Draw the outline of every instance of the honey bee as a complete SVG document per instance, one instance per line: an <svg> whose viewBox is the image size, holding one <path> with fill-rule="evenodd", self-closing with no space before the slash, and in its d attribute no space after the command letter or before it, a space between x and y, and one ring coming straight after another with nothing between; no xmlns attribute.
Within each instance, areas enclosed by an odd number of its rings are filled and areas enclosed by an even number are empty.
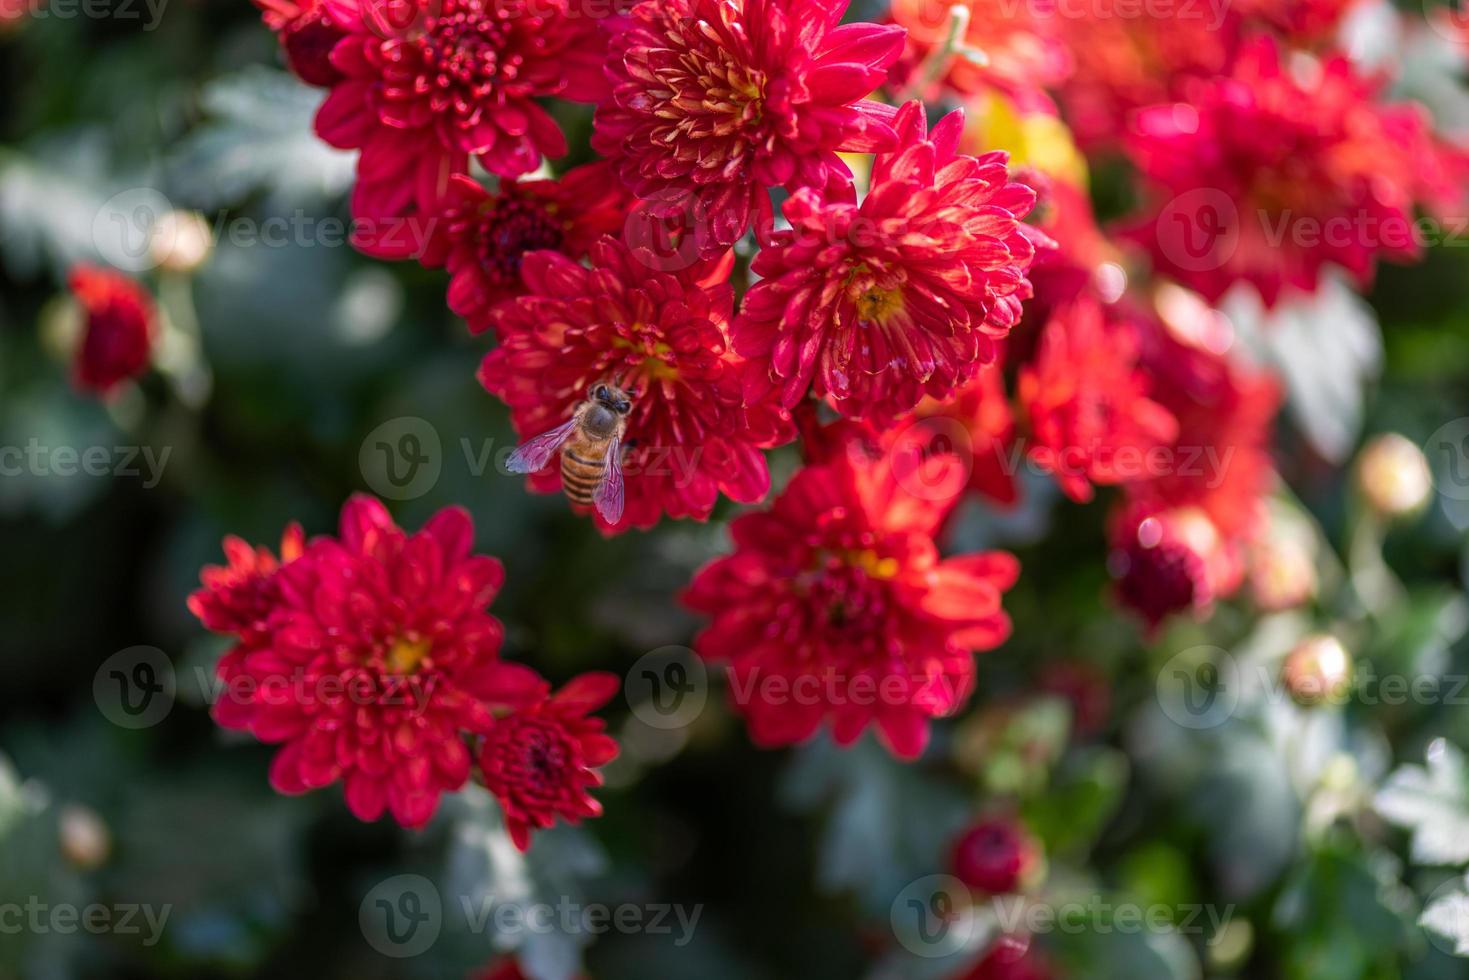
<svg viewBox="0 0 1469 980"><path fill-rule="evenodd" d="M525 442L512 453L507 462L508 471L519 474L535 473L545 467L557 450L561 449L561 478L566 495L574 504L591 505L610 523L618 523L624 510L624 484L621 466L622 446L632 402L629 393L614 385L599 383L592 387L586 400L577 406L570 420Z"/></svg>

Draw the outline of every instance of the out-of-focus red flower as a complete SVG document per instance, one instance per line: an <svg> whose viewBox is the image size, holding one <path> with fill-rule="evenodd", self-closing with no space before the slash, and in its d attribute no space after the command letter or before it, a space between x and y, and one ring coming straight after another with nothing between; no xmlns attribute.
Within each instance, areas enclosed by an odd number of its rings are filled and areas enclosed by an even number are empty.
<svg viewBox="0 0 1469 980"><path fill-rule="evenodd" d="M1273 424L1283 396L1277 380L1203 344L1202 337L1212 327L1187 325L1178 318L1217 315L1201 305L1160 300L1169 323L1141 315L1132 322L1141 343L1140 365L1152 378L1151 397L1169 411L1177 422L1177 436L1165 470L1126 485L1127 497L1153 511L1192 506L1202 509L1224 538L1245 541L1258 532L1265 518L1262 501L1273 485L1275 472L1270 453ZM1197 331L1182 334L1180 328Z"/></svg>
<svg viewBox="0 0 1469 980"><path fill-rule="evenodd" d="M1265 499L1276 477L1269 450L1274 418L1282 397L1277 381L1226 356L1230 338L1217 331L1217 314L1192 295L1173 287L1158 293L1159 318L1138 310L1132 323L1141 344L1140 366L1152 377L1152 396L1177 420L1178 434L1165 457L1168 466L1151 469L1147 478L1124 485L1125 503L1112 522L1113 572L1119 578L1119 597L1154 626L1170 612L1189 610L1202 617L1215 599L1230 596L1242 582L1249 545L1265 527Z"/></svg>
<svg viewBox="0 0 1469 980"><path fill-rule="evenodd" d="M1060 84L1070 73L1073 60L1060 32L1060 17L1052 16L1030 3L1009 3L1004 0L956 0L952 3L929 0L894 0L889 11L893 21L907 30L908 45L894 71L892 81L898 87L922 86L929 74L962 95L974 95L994 89L1030 108L1051 104L1045 91ZM983 54L983 63L956 54L944 66L931 63L949 39L955 7L967 10L967 25L958 42ZM920 88L912 93L927 100L941 93Z"/></svg>
<svg viewBox="0 0 1469 980"><path fill-rule="evenodd" d="M559 157L567 151L564 135L539 100L552 96L583 102L599 101L608 89L602 71L607 42L600 20L565 0L340 0L326 3L334 27L346 35L331 51L330 62L341 74L315 117L317 134L334 147L361 150L351 208L358 220L379 221L400 217L415 207L421 217L435 214L453 173L466 173L472 156L492 173L509 179L534 170L544 157Z"/></svg>
<svg viewBox="0 0 1469 980"><path fill-rule="evenodd" d="M1038 195L1036 223L1055 242L1055 247L1039 251L1029 275L1036 293L1036 302L1031 304L1029 311L1033 316L1042 303L1048 308L1063 304L1081 291L1090 291L1099 266L1118 257L1117 249L1105 236L1100 228L1086 187L1032 171L1018 173L1016 178L1035 187Z"/></svg>
<svg viewBox="0 0 1469 980"><path fill-rule="evenodd" d="M223 727L249 731L263 742L282 744L271 767L271 783L279 792L294 794L344 781L347 805L360 820L375 820L386 810L405 827L421 827L431 819L442 793L459 789L469 777L471 761L464 734L487 734L496 720L492 709L532 703L544 696L546 684L529 668L499 661L502 625L485 611L504 578L499 561L470 554L474 533L468 514L454 507L439 512L415 535L399 530L378 500L357 495L343 507L339 538L314 538L298 556L271 571L269 561L230 545L233 574L206 570L205 588L190 605L202 619L230 628L242 641L224 656L216 669L223 686L212 715Z"/></svg>
<svg viewBox="0 0 1469 980"><path fill-rule="evenodd" d="M142 286L127 276L99 267L81 265L72 269L69 278L69 288L81 308L84 320L83 335L74 355L73 374L77 386L105 396L122 382L142 374L149 364L157 318L153 299Z"/></svg>
<svg viewBox="0 0 1469 980"><path fill-rule="evenodd" d="M800 471L770 510L743 515L730 525L736 551L702 568L683 597L688 606L713 618L695 642L702 657L730 663L732 698L759 746L778 746L804 741L827 721L838 744L849 745L871 724L886 747L902 758L917 758L927 743L930 719L951 714L968 698L974 684L974 651L992 649L1007 637L1010 626L1000 598L1018 576L1018 563L1008 554L996 552L941 559L932 539L949 506L905 491L885 456L874 460L856 446Z"/></svg>
<svg viewBox="0 0 1469 980"><path fill-rule="evenodd" d="M1306 48L1329 47L1348 12L1363 0L1243 0L1232 5L1232 12L1243 18L1249 26L1269 29L1294 46Z"/></svg>
<svg viewBox="0 0 1469 980"><path fill-rule="evenodd" d="M621 689L619 678L609 673L587 673L574 679L557 692L498 719L480 745L478 761L486 786L499 800L511 839L519 850L529 850L531 830L550 828L558 817L572 823L602 814L602 805L586 792L603 781L597 770L618 755L618 744L605 733L605 722L587 714L602 707Z"/></svg>
<svg viewBox="0 0 1469 980"><path fill-rule="evenodd" d="M1446 191L1425 186L1418 173L1425 167L1442 169L1425 112L1418 105L1377 103L1379 83L1358 77L1347 57L1333 57L1304 69L1286 66L1277 42L1262 36L1244 47L1227 75L1192 84L1186 101L1142 109L1126 141L1128 153L1154 192L1145 218L1124 232L1149 250L1157 269L1216 302L1237 282L1252 283L1269 307L1289 288L1314 293L1326 265L1340 266L1363 288L1371 283L1377 259L1412 260L1423 250L1415 226L1415 203L1431 189L1438 198Z"/></svg>
<svg viewBox="0 0 1469 980"><path fill-rule="evenodd" d="M953 874L969 888L992 895L1008 894L1023 888L1039 869L1041 858L1040 845L1018 821L1010 817L996 816L979 821L966 830L954 843L950 861Z"/></svg>
<svg viewBox="0 0 1469 980"><path fill-rule="evenodd" d="M553 250L580 261L599 237L622 230L632 201L603 162L574 168L557 180L502 181L494 192L464 174L451 176L440 214L425 223L422 236L403 233L410 225L362 231L353 240L367 254L390 259L416 259L429 268L447 267L451 277L448 293L449 308L467 320L471 331L478 334L489 327L489 311L496 303L525 294L519 268L526 253L538 250Z"/></svg>
<svg viewBox="0 0 1469 980"><path fill-rule="evenodd" d="M1055 975L1046 959L1031 947L1029 937L1006 934L996 940L980 961L970 970L959 976L954 980L1053 980Z"/></svg>
<svg viewBox="0 0 1469 980"><path fill-rule="evenodd" d="M1140 505L1123 509L1113 522L1110 568L1117 582L1117 600L1140 616L1150 631L1155 630L1171 614L1187 612L1200 620L1208 615L1219 592L1211 560L1227 559L1226 543L1221 541L1217 528L1198 508L1151 511Z"/></svg>
<svg viewBox="0 0 1469 980"><path fill-rule="evenodd" d="M281 600L276 572L280 566L298 558L304 551L304 534L299 524L292 523L282 535L279 560L266 546L255 547L235 535L226 536L223 545L228 566L205 566L200 576L203 587L190 595L187 608L212 632L239 634L247 640L259 640L266 635L271 614L277 609Z"/></svg>
<svg viewBox="0 0 1469 980"><path fill-rule="evenodd" d="M526 980L519 967L517 960L512 957L506 957L495 962L486 967L471 974L470 980Z"/></svg>
<svg viewBox="0 0 1469 980"><path fill-rule="evenodd" d="M517 960L513 957L505 957L494 962L482 969L471 974L470 980L528 980L520 968ZM578 973L574 980L588 980L587 974Z"/></svg>
<svg viewBox="0 0 1469 980"><path fill-rule="evenodd" d="M1113 148L1128 130L1131 114L1139 108L1183 98L1184 89L1190 79L1212 76L1226 70L1238 42L1238 23L1225 8L1216 13L1208 4L1144 5L1138 16L1097 16L1060 18L1074 63L1072 73L1059 92L1065 115L1080 144L1089 151Z"/></svg>
<svg viewBox="0 0 1469 980"><path fill-rule="evenodd" d="M1114 485L1143 477L1148 453L1156 447L1170 445L1178 435L1178 425L1168 410L1149 398L1149 377L1138 369L1138 342L1127 321L1108 321L1101 305L1084 298L1057 312L1043 330L1036 358L1019 373L1018 397L1028 416L1033 442L1028 455L1051 474L1070 498L1083 503L1093 498L1092 484Z"/></svg>
<svg viewBox="0 0 1469 980"><path fill-rule="evenodd" d="M1111 685L1105 674L1092 662L1071 659L1054 662L1046 666L1039 679L1039 690L1066 700L1072 709L1072 729L1074 736L1087 738L1101 731L1109 719L1112 703Z"/></svg>
<svg viewBox="0 0 1469 980"><path fill-rule="evenodd" d="M1036 193L1036 205L1027 220L1046 234L1054 247L1039 249L1027 274L1035 295L1026 305L1027 320L1042 324L1050 317L1050 309L1091 288L1103 262L1115 263L1119 254L1099 229L1088 190L1089 170L1069 127L1052 106L1030 106L994 92L968 98L965 102L967 121L960 143L960 153L978 155L998 146L1010 153L1011 180L1030 186ZM1126 283L1119 269L1113 274L1106 297L1114 300Z"/></svg>
<svg viewBox="0 0 1469 980"><path fill-rule="evenodd" d="M770 187L826 187L851 177L836 151L869 152L892 146L892 107L864 98L882 82L904 41L901 29L864 23L838 24L847 4L838 0L643 0L631 9L632 27L615 38L607 65L613 95L597 109L592 147L614 162L625 184L640 196L689 213L698 228L698 251L704 256L720 253L741 237L755 219L767 229L771 220Z"/></svg>
<svg viewBox="0 0 1469 980"><path fill-rule="evenodd" d="M956 453L967 472L967 480L960 470L961 489L974 490L996 504L1007 508L1019 500L1014 449L1015 426L999 365L995 364L982 369L948 401L927 398L920 402L910 423L883 433L880 438L887 452L894 454L894 467L902 467L907 454L920 451L925 458L944 452Z"/></svg>
<svg viewBox="0 0 1469 980"><path fill-rule="evenodd" d="M0 0L0 36L13 32L18 32L32 13L45 8L46 0Z"/></svg>
<svg viewBox="0 0 1469 980"><path fill-rule="evenodd" d="M634 392L627 426L624 461L626 509L616 529L652 527L663 515L707 519L721 491L738 502L756 502L769 491L769 474L760 448L784 439L774 406L746 408L743 399L745 367L728 348L727 333L733 294L727 281L708 282L703 266L675 272L656 272L638 260L624 243L606 237L591 248L591 269L551 251L531 252L524 259L523 272L528 295L495 307L487 321L503 342L485 358L479 374L485 388L508 403L517 432L526 439L564 424L597 382L615 383ZM560 485L560 469L553 464L529 479L534 490L555 491Z"/></svg>
<svg viewBox="0 0 1469 980"><path fill-rule="evenodd" d="M783 208L791 226L758 253L751 267L762 278L746 296L734 333L738 353L764 366L784 405L793 406L813 387L846 416L885 421L913 408L925 394L945 400L996 357L996 344L1020 319L1021 301L1031 294L1025 275L1043 235L1019 221L1035 203L1034 191L1009 179L1005 154L996 152L975 159L955 152L963 126L962 112L951 113L928 134L921 103L911 101L898 112L899 149L875 157L870 192L859 204L849 186L827 194L802 189Z"/></svg>
<svg viewBox="0 0 1469 980"><path fill-rule="evenodd" d="M253 0L261 11L264 24L276 33L290 68L302 80L315 86L328 87L342 79L342 72L329 61L332 49L346 34L333 23L324 0Z"/></svg>

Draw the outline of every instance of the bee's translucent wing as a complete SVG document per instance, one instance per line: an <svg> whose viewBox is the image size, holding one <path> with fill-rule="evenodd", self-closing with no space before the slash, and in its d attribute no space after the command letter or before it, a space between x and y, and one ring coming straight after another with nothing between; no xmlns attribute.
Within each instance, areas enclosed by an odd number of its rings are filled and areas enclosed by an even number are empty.
<svg viewBox="0 0 1469 980"><path fill-rule="evenodd" d="M575 427L575 418L559 426L527 441L515 449L508 459L506 465L509 472L517 474L527 474L539 471L546 465L557 450L570 435Z"/></svg>
<svg viewBox="0 0 1469 980"><path fill-rule="evenodd" d="M624 483L621 462L621 438L614 436L610 441L606 455L604 472L593 494L593 501L599 513L612 525L620 521L624 508Z"/></svg>

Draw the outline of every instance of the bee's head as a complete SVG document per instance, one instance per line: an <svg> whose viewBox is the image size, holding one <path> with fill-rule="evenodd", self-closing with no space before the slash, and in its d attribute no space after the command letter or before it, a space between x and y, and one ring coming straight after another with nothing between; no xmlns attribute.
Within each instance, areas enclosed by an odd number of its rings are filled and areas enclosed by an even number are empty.
<svg viewBox="0 0 1469 980"><path fill-rule="evenodd" d="M629 395L621 389L604 383L598 383L592 390L592 398L599 404L620 415L627 415L631 407L631 401Z"/></svg>

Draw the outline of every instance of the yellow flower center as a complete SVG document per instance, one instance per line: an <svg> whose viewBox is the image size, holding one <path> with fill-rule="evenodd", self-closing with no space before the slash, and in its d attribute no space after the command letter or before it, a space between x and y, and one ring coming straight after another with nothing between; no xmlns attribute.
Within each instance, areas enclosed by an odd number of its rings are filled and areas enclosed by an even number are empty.
<svg viewBox="0 0 1469 980"><path fill-rule="evenodd" d="M413 634L398 637L389 649L386 659L387 665L393 673L410 674L416 672L431 650L431 641Z"/></svg>
<svg viewBox="0 0 1469 980"><path fill-rule="evenodd" d="M856 307L859 320L865 323L883 323L902 308L902 295L899 289L882 289L871 286L856 298Z"/></svg>
<svg viewBox="0 0 1469 980"><path fill-rule="evenodd" d="M881 557L874 551L870 549L848 553L847 558L848 563L863 570L869 577L877 579L892 579L897 575L899 567L897 559L893 557Z"/></svg>
<svg viewBox="0 0 1469 980"><path fill-rule="evenodd" d="M642 338L640 343L631 338L618 336L612 339L613 347L641 353L645 356L633 373L639 374L650 382L669 381L679 378L678 370L668 359L674 349L665 341ZM632 331L636 334L645 329L641 323L632 324Z"/></svg>
<svg viewBox="0 0 1469 980"><path fill-rule="evenodd" d="M849 567L859 569L870 578L883 580L892 579L899 573L899 563L895 557L882 557L873 549L851 549L823 550L817 553L817 567L821 566L827 558L833 557Z"/></svg>

